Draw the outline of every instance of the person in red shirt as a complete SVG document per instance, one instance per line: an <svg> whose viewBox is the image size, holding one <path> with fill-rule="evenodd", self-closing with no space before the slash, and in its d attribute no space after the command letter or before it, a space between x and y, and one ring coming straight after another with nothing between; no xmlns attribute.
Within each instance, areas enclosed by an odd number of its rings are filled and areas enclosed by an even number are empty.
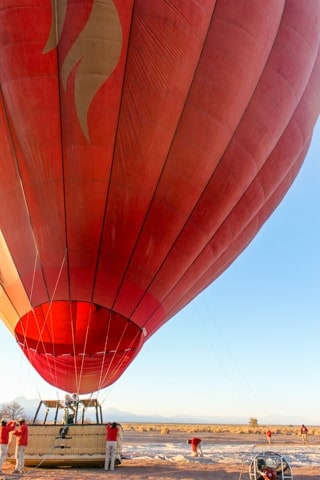
<svg viewBox="0 0 320 480"><path fill-rule="evenodd" d="M2 474L2 468L7 456L8 445L9 439L9 433L15 429L15 423L16 422L12 421L8 423L3 419L1 420L0 433L0 474Z"/></svg>
<svg viewBox="0 0 320 480"><path fill-rule="evenodd" d="M192 456L203 456L201 444L201 439L199 438L194 437L194 438L189 439L188 442L191 446Z"/></svg>
<svg viewBox="0 0 320 480"><path fill-rule="evenodd" d="M108 423L106 427L106 445L105 466L105 470L109 470L109 464L110 466L110 470L114 470L117 442L119 429L118 428L117 423L113 422L112 424Z"/></svg>
<svg viewBox="0 0 320 480"><path fill-rule="evenodd" d="M270 429L268 431L267 429L266 436L268 444L271 444L271 441L272 433Z"/></svg>
<svg viewBox="0 0 320 480"><path fill-rule="evenodd" d="M24 469L24 457L25 449L28 444L28 428L26 424L24 419L19 419L19 428L12 433L17 437L16 442L16 448L15 452L16 464L15 469L12 473L23 473Z"/></svg>
<svg viewBox="0 0 320 480"><path fill-rule="evenodd" d="M308 439L307 437L308 431L307 427L303 424L302 423L300 430L301 435L303 443L306 444L308 443Z"/></svg>
<svg viewBox="0 0 320 480"><path fill-rule="evenodd" d="M276 480L277 478L277 473L275 469L271 467L264 465L262 469L263 470L258 470L258 473L262 476L258 478L262 478L265 480Z"/></svg>

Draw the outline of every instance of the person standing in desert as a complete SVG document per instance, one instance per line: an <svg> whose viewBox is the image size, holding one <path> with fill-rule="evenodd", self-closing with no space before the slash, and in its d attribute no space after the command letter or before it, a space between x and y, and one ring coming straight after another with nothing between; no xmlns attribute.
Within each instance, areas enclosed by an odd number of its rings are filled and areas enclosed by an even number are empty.
<svg viewBox="0 0 320 480"><path fill-rule="evenodd" d="M303 424L302 423L300 430L301 437L304 444L307 444L308 443L308 439L307 437L308 431L307 427Z"/></svg>
<svg viewBox="0 0 320 480"><path fill-rule="evenodd" d="M272 432L269 428L266 432L266 436L268 444L270 445L271 443Z"/></svg>
<svg viewBox="0 0 320 480"><path fill-rule="evenodd" d="M116 422L111 423L113 424L108 423L106 429L106 447L105 466L105 470L114 470L115 462L116 451L118 435L119 430Z"/></svg>
<svg viewBox="0 0 320 480"><path fill-rule="evenodd" d="M12 433L17 436L15 453L16 463L15 469L12 473L24 473L24 459L25 449L28 444L28 428L23 417L19 421L19 428Z"/></svg>
<svg viewBox="0 0 320 480"><path fill-rule="evenodd" d="M9 433L15 429L15 426L16 422L14 421L8 422L2 418L1 422L0 431L0 474L2 474L2 468L7 456L8 447L9 439Z"/></svg>

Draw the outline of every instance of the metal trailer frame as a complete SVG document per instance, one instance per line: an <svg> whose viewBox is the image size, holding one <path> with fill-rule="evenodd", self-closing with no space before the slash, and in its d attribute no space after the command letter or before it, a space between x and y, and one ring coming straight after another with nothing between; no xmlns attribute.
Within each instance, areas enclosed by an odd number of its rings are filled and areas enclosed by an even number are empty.
<svg viewBox="0 0 320 480"><path fill-rule="evenodd" d="M292 480L293 478L291 467L285 457L275 452L265 451L266 452L261 452L255 455L252 459L249 466L249 480Z"/></svg>

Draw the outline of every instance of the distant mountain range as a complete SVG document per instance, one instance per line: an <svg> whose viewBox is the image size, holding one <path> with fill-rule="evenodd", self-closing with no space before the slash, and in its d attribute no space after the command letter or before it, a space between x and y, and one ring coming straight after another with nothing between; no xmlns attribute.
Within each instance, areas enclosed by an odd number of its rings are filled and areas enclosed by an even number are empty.
<svg viewBox="0 0 320 480"><path fill-rule="evenodd" d="M169 416L153 415L138 415L128 411L121 411L114 407L102 408L104 421L116 421L126 423L175 423L198 424L225 424L248 425L249 418L239 417L230 417L182 415ZM258 418L259 425L299 425L303 423L310 425L318 425L313 420L300 417L277 415L271 415L268 417ZM22 396L11 400L18 403L23 408L25 417L32 421L40 401L39 399L28 399Z"/></svg>

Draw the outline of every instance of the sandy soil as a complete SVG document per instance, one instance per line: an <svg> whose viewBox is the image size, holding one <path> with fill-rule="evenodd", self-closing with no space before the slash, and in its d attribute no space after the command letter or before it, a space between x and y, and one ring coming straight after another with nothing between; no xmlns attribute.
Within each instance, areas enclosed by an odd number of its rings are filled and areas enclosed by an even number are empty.
<svg viewBox="0 0 320 480"><path fill-rule="evenodd" d="M4 464L3 473L0 477L4 479L13 478L25 478L41 480L100 480L104 479L137 480L210 480L214 479L221 480L249 480L249 476L247 472L247 466L243 467L240 459L235 459L234 464L214 463L191 462L186 459L175 462L157 459L125 459L121 465L117 467L114 472L106 472L101 468L58 468L54 469L26 468L24 475L16 474L12 474L13 466L7 462ZM320 480L320 466L293 467L293 476L295 480ZM151 436L143 434L138 434L134 433L130 435L130 443L137 441L142 442L151 440ZM225 435L217 437L216 443L230 441L228 443L239 442L239 437L228 436ZM252 443L252 437L245 435L241 437L241 443L248 444ZM168 437L157 437L157 442L161 438L167 441ZM276 452L276 443L273 448Z"/></svg>
<svg viewBox="0 0 320 480"><path fill-rule="evenodd" d="M229 480L240 480L241 464L236 464L232 466L219 464L214 465L210 464L199 464L186 462L170 463L157 460L126 460L124 464L116 468L114 472L106 472L101 469L86 468L78 469L27 469L23 475L15 474L9 474L12 470L12 466L6 463L3 472L2 478L25 478L41 480L100 480L108 478L111 480L115 479L128 480L193 480L210 480L214 479ZM293 473L295 480L320 480L320 467L296 467ZM243 480L248 479L248 476L245 471L241 476Z"/></svg>

